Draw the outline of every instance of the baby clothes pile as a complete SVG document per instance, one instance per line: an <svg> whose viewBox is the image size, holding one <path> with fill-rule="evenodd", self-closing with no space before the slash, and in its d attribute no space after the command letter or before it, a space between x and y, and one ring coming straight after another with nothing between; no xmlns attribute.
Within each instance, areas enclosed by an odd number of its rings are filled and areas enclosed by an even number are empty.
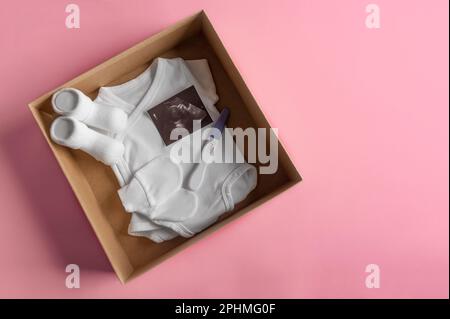
<svg viewBox="0 0 450 319"><path fill-rule="evenodd" d="M218 100L213 79L207 61L157 58L145 71L136 78L118 86L100 88L97 98L93 101L76 89L64 89L54 94L52 102L54 110L61 115L52 123L51 137L57 143L87 152L99 160L112 167L121 187L118 192L125 210L132 214L128 231L130 235L147 237L155 242L162 242L178 236L190 237L214 223L224 213L233 209L235 204L243 200L256 187L257 175L255 167L245 162L242 155L233 143L223 143L224 154L234 159L206 164L199 183L191 183L192 172L200 164L175 161L170 150L187 144L192 148L194 157L202 151L202 145L193 146L191 139L213 125L219 119L219 113L214 105ZM168 139L168 132L179 127L188 128L190 135L173 142ZM196 118L201 119L202 130L193 130L191 121ZM224 129L222 139L230 133Z"/></svg>

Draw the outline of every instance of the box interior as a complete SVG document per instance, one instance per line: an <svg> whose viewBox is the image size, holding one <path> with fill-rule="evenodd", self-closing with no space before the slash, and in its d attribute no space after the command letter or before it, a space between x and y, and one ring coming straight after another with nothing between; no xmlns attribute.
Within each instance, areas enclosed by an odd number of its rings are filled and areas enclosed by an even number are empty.
<svg viewBox="0 0 450 319"><path fill-rule="evenodd" d="M243 202L239 203L233 211L226 214L215 224L206 230L190 239L178 238L159 244L154 243L148 239L130 236L127 232L130 216L124 210L117 194L119 185L111 169L84 153L54 144L49 138L49 127L55 116L50 103L52 91L31 103L30 108L63 170L119 278L123 283L135 277L178 251L226 223L238 217L301 180L300 176L289 159L281 144L279 144L279 160L278 171L271 175L258 175L258 186ZM203 11L172 26L116 56L62 86L78 88L94 99L100 87L120 84L135 77L146 69L155 57L181 57L185 59L207 59L213 75L220 101L216 105L220 111L224 105L230 108L231 112L227 127L270 127L218 37Z"/></svg>

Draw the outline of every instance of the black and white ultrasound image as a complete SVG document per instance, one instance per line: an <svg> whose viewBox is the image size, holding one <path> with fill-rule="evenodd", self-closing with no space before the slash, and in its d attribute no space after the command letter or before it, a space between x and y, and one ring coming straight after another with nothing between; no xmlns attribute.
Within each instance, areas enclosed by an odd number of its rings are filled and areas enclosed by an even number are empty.
<svg viewBox="0 0 450 319"><path fill-rule="evenodd" d="M152 108L148 112L151 118L159 132L166 146L171 144L176 141L169 138L173 129L184 128L191 134L193 131L193 121L196 120L201 121L201 128L211 123L212 119L207 112L205 107L194 86L191 86Z"/></svg>

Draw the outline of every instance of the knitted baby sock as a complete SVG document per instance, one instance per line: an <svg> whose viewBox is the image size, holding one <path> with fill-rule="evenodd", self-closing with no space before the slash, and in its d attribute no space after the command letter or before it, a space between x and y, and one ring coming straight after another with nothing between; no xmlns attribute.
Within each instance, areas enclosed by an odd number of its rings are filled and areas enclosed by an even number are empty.
<svg viewBox="0 0 450 319"><path fill-rule="evenodd" d="M127 114L119 108L101 104L95 103L88 97L80 91L73 88L64 88L53 94L52 100L52 104L54 111L62 115L73 117L90 126L101 129L108 132L115 133L122 131L126 127L127 121Z"/></svg>
<svg viewBox="0 0 450 319"><path fill-rule="evenodd" d="M108 136L101 134L94 130L89 128L83 123L73 118L62 116L55 119L52 124L50 130L50 135L53 141L61 145L76 149L81 149L98 160L108 165L111 165L117 162L122 156L124 151L124 147L122 143Z"/></svg>

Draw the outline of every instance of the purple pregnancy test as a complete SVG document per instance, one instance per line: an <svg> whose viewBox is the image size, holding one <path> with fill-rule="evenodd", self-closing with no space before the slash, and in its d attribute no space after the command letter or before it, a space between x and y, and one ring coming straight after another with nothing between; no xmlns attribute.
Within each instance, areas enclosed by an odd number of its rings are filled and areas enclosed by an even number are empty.
<svg viewBox="0 0 450 319"><path fill-rule="evenodd" d="M211 130L210 134L202 146L201 153L206 152L212 154L215 146L221 137L223 133L225 126L229 116L229 109L225 107L220 114L218 119L214 122L211 128L213 128L216 130ZM194 165L192 173L190 174L189 181L188 185L190 189L195 190L200 186L203 180L205 169L208 164L202 161Z"/></svg>

